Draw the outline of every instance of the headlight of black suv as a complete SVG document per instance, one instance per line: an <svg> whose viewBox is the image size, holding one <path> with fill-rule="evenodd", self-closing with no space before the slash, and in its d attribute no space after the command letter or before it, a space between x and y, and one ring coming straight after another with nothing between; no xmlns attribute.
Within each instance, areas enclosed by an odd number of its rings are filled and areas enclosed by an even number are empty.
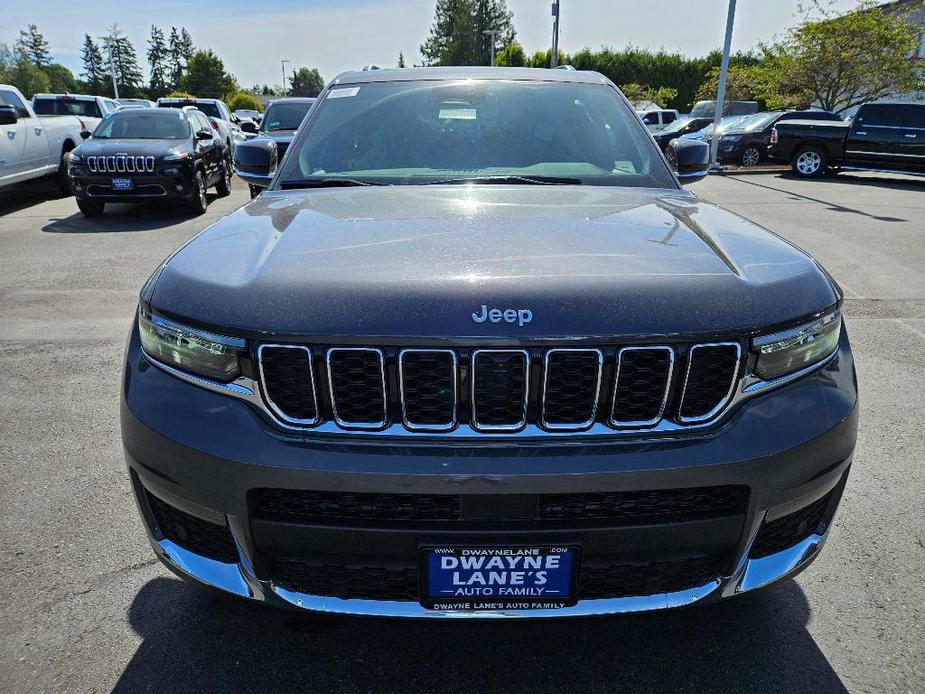
<svg viewBox="0 0 925 694"><path fill-rule="evenodd" d="M827 358L837 349L841 330L842 320L840 311L836 310L795 328L760 337L753 340L753 349L756 354L755 374L766 380L772 380L810 366Z"/></svg>
<svg viewBox="0 0 925 694"><path fill-rule="evenodd" d="M234 380L240 373L239 359L246 351L246 342L242 339L223 336L182 325L151 314L143 305L138 312L139 333L143 349L153 359L178 369L210 379L226 382Z"/></svg>

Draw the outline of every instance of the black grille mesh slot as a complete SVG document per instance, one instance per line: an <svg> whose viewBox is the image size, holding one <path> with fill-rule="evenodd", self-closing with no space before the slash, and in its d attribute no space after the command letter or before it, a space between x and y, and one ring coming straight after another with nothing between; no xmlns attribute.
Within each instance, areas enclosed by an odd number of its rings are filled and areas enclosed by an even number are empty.
<svg viewBox="0 0 925 694"><path fill-rule="evenodd" d="M459 495L443 494L402 494L327 492L308 490L258 489L255 493L255 518L310 523L319 520L352 520L371 519L391 521L452 521L461 519L461 505Z"/></svg>
<svg viewBox="0 0 925 694"><path fill-rule="evenodd" d="M590 424L593 420L596 410L601 363L601 355L596 349L582 351L553 351L548 354L546 361L544 412L544 423L551 425L576 426Z"/></svg>
<svg viewBox="0 0 925 694"><path fill-rule="evenodd" d="M615 423L644 425L656 423L660 419L664 406L667 387L672 365L672 353L666 349L626 349L619 353L618 371L614 394L611 419Z"/></svg>
<svg viewBox="0 0 925 694"><path fill-rule="evenodd" d="M795 545L813 533L822 521L831 493L800 510L765 524L761 528L749 554L750 558L758 558L770 555Z"/></svg>
<svg viewBox="0 0 925 694"><path fill-rule="evenodd" d="M382 354L378 350L338 349L329 351L332 398L337 417L343 422L356 425L382 425L385 421L385 398L382 373Z"/></svg>
<svg viewBox="0 0 925 694"><path fill-rule="evenodd" d="M696 587L716 578L719 574L713 560L708 557L693 557L689 558L654 562L613 564L608 566L590 566L582 565L579 578L580 586L580 598L585 599L596 599L652 595L678 591Z"/></svg>
<svg viewBox="0 0 925 694"><path fill-rule="evenodd" d="M318 415L309 353L305 348L275 347L263 346L260 352L260 358L263 370L264 386L268 397L287 418L295 420L314 421Z"/></svg>
<svg viewBox="0 0 925 694"><path fill-rule="evenodd" d="M527 385L527 368L528 362L526 354L518 351L505 352L499 351L480 351L474 357L473 420L478 426L485 428L498 427L516 427L524 423Z"/></svg>
<svg viewBox="0 0 925 694"><path fill-rule="evenodd" d="M745 513L748 495L747 487L732 485L721 486L675 489L596 493L548 494L540 496L540 518L551 520L657 521L664 522L680 522Z"/></svg>
<svg viewBox="0 0 925 694"><path fill-rule="evenodd" d="M273 581L280 586L308 594L343 598L409 601L418 600L418 573L416 568L393 568L377 566L350 566L327 564L312 564L300 558L277 556L272 561Z"/></svg>
<svg viewBox="0 0 925 694"><path fill-rule="evenodd" d="M146 493L148 502L158 526L165 537L188 551L225 563L235 563L238 559L238 555L227 526L213 523L188 514L161 500L150 493Z"/></svg>
<svg viewBox="0 0 925 694"><path fill-rule="evenodd" d="M684 394L679 409L680 416L685 419L693 419L704 417L724 401L729 393L732 380L738 370L739 350L737 345L712 345L693 348L689 356L689 365Z"/></svg>
<svg viewBox="0 0 925 694"><path fill-rule="evenodd" d="M446 351L405 351L401 357L402 373L401 380L404 415L408 424L416 426L447 427L455 423L456 373L453 353Z"/></svg>

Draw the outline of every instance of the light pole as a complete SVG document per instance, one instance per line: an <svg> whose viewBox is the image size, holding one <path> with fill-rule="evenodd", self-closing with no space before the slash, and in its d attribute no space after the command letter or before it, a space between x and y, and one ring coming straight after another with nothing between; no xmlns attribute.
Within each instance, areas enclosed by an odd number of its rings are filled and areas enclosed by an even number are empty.
<svg viewBox="0 0 925 694"><path fill-rule="evenodd" d="M489 36L491 41L490 52L490 61L489 65L494 66L495 55L496 39L496 35L500 32L497 30L483 30L482 34Z"/></svg>
<svg viewBox="0 0 925 694"><path fill-rule="evenodd" d="M119 99L119 95L116 76L116 72L114 67L111 36L102 36L98 38L106 42L108 54L108 58L114 94L114 99Z"/></svg>
<svg viewBox="0 0 925 694"><path fill-rule="evenodd" d="M550 67L555 69L558 65L558 48L559 28L560 0L554 0L552 4L551 10L553 18L552 55L551 53Z"/></svg>
<svg viewBox="0 0 925 694"><path fill-rule="evenodd" d="M285 67L286 63L290 63L292 61L285 59L281 60L282 74L282 92L281 96L285 96L287 90L285 82L286 82L286 72Z"/></svg>
<svg viewBox="0 0 925 694"><path fill-rule="evenodd" d="M716 102L714 113L713 128L710 143L710 168L715 169L719 168L717 164L717 155L719 140L718 129L722 116L724 105L728 68L736 4L736 0L729 0L726 28Z"/></svg>

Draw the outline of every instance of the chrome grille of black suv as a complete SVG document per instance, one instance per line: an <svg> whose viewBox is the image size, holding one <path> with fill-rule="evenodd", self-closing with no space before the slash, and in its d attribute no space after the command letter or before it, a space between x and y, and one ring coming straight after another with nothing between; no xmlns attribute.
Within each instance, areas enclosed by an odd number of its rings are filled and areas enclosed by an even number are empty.
<svg viewBox="0 0 925 694"><path fill-rule="evenodd" d="M120 155L116 156L89 156L86 160L87 167L91 173L153 173L155 166L155 158L151 156L137 156Z"/></svg>
<svg viewBox="0 0 925 694"><path fill-rule="evenodd" d="M258 366L265 405L284 425L309 426L324 424L326 432L333 428L393 431L401 427L413 432L478 434L562 432L621 430L671 430L715 420L732 399L738 380L743 351L737 342L679 345L660 345L590 348L526 348L522 349L337 347L267 344L258 346Z"/></svg>

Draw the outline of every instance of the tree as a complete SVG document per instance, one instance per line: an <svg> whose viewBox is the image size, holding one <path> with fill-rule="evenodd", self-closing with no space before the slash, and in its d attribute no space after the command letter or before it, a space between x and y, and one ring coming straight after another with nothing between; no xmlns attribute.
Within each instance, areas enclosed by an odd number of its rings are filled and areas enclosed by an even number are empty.
<svg viewBox="0 0 925 694"><path fill-rule="evenodd" d="M75 92L79 90L78 82L73 73L66 67L57 63L52 63L44 68L43 71L48 77L50 82L49 90L53 93L58 93Z"/></svg>
<svg viewBox="0 0 925 694"><path fill-rule="evenodd" d="M314 97L318 96L325 86L324 80L316 68L302 67L292 73L294 74L289 78L290 84L290 96Z"/></svg>
<svg viewBox="0 0 925 694"><path fill-rule="evenodd" d="M665 87L653 88L648 85L641 85L637 83L628 83L630 84L620 85L620 89L629 101L633 104L652 102L661 108L665 108L677 95L677 90L670 87Z"/></svg>
<svg viewBox="0 0 925 694"><path fill-rule="evenodd" d="M495 55L495 66L518 67L522 67L526 65L526 55L522 46L515 41L508 44L499 52Z"/></svg>
<svg viewBox="0 0 925 694"><path fill-rule="evenodd" d="M52 63L49 49L49 45L42 34L38 31L36 24L29 24L27 30L21 30L16 45L33 63L37 68L43 69Z"/></svg>
<svg viewBox="0 0 925 694"><path fill-rule="evenodd" d="M400 68L405 68L406 66L405 60L402 52L400 50L397 67Z"/></svg>
<svg viewBox="0 0 925 694"><path fill-rule="evenodd" d="M233 111L243 109L255 110L261 112L263 111L263 106L252 94L245 92L238 92L228 96L227 103L229 109Z"/></svg>
<svg viewBox="0 0 925 694"><path fill-rule="evenodd" d="M835 16L831 10L823 8L818 0L813 0L801 24L789 30L780 42L760 46L763 59L760 75L772 93L783 100L806 100L824 109L840 112L860 104L905 92L915 91L925 88L925 79L921 70L910 57L918 46L918 28L908 22L905 13L884 13L873 0L859 0L855 9L841 16Z"/></svg>
<svg viewBox="0 0 925 694"><path fill-rule="evenodd" d="M222 98L226 95L239 91L239 87L235 78L226 72L222 60L211 50L197 50L190 59L187 68L187 73L182 80L182 89L187 92L197 97L214 98Z"/></svg>
<svg viewBox="0 0 925 694"><path fill-rule="evenodd" d="M168 61L168 77L170 86L175 89L180 85L184 77L186 70L186 61L180 35L176 27L171 27L168 45L169 56Z"/></svg>
<svg viewBox="0 0 925 694"><path fill-rule="evenodd" d="M50 81L48 75L35 65L31 58L25 51L18 47L0 43L0 83L12 84L18 87L27 99L36 93L50 91Z"/></svg>
<svg viewBox="0 0 925 694"><path fill-rule="evenodd" d="M112 57L112 63L114 67L120 97L131 97L139 95L142 83L142 75L134 46L114 23L109 29L108 42ZM106 89L105 94L112 94L111 89Z"/></svg>
<svg viewBox="0 0 925 694"><path fill-rule="evenodd" d="M427 39L420 49L426 65L489 65L492 39L482 32L489 29L497 31L496 40L505 45L513 42L516 35L513 25L512 14L507 8L505 0L437 0L434 22Z"/></svg>
<svg viewBox="0 0 925 694"><path fill-rule="evenodd" d="M91 93L100 93L103 89L103 84L106 79L106 68L103 57L99 47L92 39L89 34L86 34L81 51L81 56L83 63L83 71L81 74L87 85L87 90Z"/></svg>
<svg viewBox="0 0 925 694"><path fill-rule="evenodd" d="M170 55L163 31L152 24L151 35L148 42L147 59L150 67L149 94L150 98L156 99L165 95L170 89L168 69L168 62Z"/></svg>

